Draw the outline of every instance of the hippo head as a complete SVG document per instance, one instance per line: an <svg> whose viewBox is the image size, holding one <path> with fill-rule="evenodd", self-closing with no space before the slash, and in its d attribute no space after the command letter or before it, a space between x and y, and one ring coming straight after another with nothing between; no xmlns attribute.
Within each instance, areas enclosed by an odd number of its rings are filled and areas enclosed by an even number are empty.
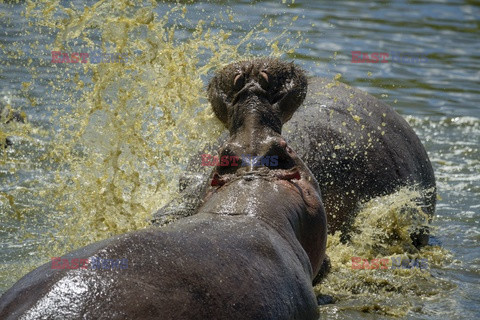
<svg viewBox="0 0 480 320"><path fill-rule="evenodd" d="M225 67L214 76L208 87L208 96L216 116L226 125L230 132L230 138L219 152L220 159L224 159L217 168L218 175L234 173L241 174L266 167L270 169L292 169L295 164L293 153L281 135L282 125L289 120L305 98L307 90L307 80L303 71L292 63L287 63L273 58L264 58L247 61L236 62Z"/></svg>
<svg viewBox="0 0 480 320"><path fill-rule="evenodd" d="M307 91L307 80L303 71L292 63L287 63L273 58L263 58L249 61L236 62L225 67L215 75L208 87L208 94L209 100L218 119L224 123L232 135L246 126L249 121L254 121L256 126L265 126L280 134L282 125L289 120L305 98Z"/></svg>

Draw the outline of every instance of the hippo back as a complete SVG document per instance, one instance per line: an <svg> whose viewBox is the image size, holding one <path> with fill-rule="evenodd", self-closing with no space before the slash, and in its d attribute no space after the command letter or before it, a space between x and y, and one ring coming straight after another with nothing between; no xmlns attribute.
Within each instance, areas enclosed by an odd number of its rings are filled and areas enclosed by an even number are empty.
<svg viewBox="0 0 480 320"><path fill-rule="evenodd" d="M348 226L359 203L363 202L375 197L392 193L402 186L418 185L423 193L422 199L418 199L427 214L433 215L436 200L434 172L427 154L419 138L405 120L389 106L369 94L341 83L321 78L311 78L309 84L308 94L304 103L292 118L284 127L283 134L312 172L319 183L328 218L329 232L343 229Z"/></svg>

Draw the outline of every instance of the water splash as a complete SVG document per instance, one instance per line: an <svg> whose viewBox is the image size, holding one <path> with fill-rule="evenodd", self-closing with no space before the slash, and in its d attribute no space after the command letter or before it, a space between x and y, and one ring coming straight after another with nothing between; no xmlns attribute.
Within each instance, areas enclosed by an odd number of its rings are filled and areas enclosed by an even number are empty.
<svg viewBox="0 0 480 320"><path fill-rule="evenodd" d="M417 203L416 199L420 198L420 191L416 190L411 187L405 187L390 195L375 198L365 203L355 219L351 240L347 243L341 243L339 232L328 236L327 253L331 260L332 268L326 279L314 288L318 294L332 296L336 302L332 305L321 306L322 313L333 315L344 311L366 313L373 313L392 316L405 316L410 311L420 312L422 305L419 298L441 295L445 291L452 288L452 284L435 277L429 272L433 268L446 265L452 262L451 254L446 250L438 246L427 246L419 250L413 246L410 236L411 230L424 225L428 219ZM364 259L388 259L388 269L352 269L352 257L360 257ZM429 269L412 268L408 269L392 269L392 258L420 259L428 260Z"/></svg>
<svg viewBox="0 0 480 320"><path fill-rule="evenodd" d="M189 158L218 137L223 128L207 104L205 84L213 71L235 60L246 59L258 54L276 56L293 51L302 41L301 35L290 35L287 26L279 36L271 37L267 28L277 26L273 20L265 18L239 39L232 38L232 34L217 27L225 23L235 23L235 14L229 8L215 16L198 19L198 13L191 13L188 5L176 3L167 4L154 1L137 2L101 0L90 6L63 6L60 1L27 1L21 14L29 26L20 36L26 39L40 35L41 41L35 41L27 46L21 40L11 45L19 51L11 56L12 62L25 67L30 77L25 83L23 94L33 107L44 108L43 122L37 124L45 127L30 134L22 134L28 139L24 147L32 150L28 161L37 162L42 171L32 180L37 186L29 198L37 201L34 207L20 208L18 204L27 201L20 192L2 190L4 211L12 211L19 219L7 222L15 226L7 237L11 244L30 242L39 249L33 256L19 258L21 262L1 266L0 277L9 283L51 257L107 237L147 227L152 214L177 194L179 174L185 169ZM105 63L52 63L51 50L66 53L90 53L94 51L105 56L119 54L126 59ZM12 157L12 177L19 174L19 159ZM32 59L39 51L44 55L38 60ZM27 210L32 211L25 220ZM8 134L18 134L11 130Z"/></svg>

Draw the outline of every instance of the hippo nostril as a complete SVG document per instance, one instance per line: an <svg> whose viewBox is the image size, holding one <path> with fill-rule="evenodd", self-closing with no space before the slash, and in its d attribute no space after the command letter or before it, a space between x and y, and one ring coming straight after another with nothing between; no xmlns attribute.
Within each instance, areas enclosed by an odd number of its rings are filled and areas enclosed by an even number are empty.
<svg viewBox="0 0 480 320"><path fill-rule="evenodd" d="M295 159L296 157L294 151L288 146L286 140L281 139L269 145L268 152L264 155L270 158L270 162L266 165L271 169L289 169L295 166Z"/></svg>
<svg viewBox="0 0 480 320"><path fill-rule="evenodd" d="M219 163L216 168L217 172L221 175L233 173L238 170L239 167L242 166L242 158L239 156L235 146L231 144L227 144L226 146L219 151Z"/></svg>

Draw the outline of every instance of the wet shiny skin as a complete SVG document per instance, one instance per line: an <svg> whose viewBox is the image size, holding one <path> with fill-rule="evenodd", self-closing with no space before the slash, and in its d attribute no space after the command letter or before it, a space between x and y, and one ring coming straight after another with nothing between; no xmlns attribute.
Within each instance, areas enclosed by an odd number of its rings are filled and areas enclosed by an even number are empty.
<svg viewBox="0 0 480 320"><path fill-rule="evenodd" d="M316 315L316 303L311 284L318 262L324 257L308 254L302 247L303 243L314 240L325 245L326 232L314 239L302 236L325 225L324 215L319 196L307 199L303 193L308 184L303 178L297 181L277 180L270 181L260 177L252 179L239 179L219 188L208 199L197 215L178 221L163 229L150 229L132 233L110 239L73 252L69 256L83 258L94 257L120 257L129 259L128 270L50 270L50 264L44 265L26 276L7 292L0 303L1 317L14 319L25 311L25 319L32 319L49 315L62 316L72 319L85 317L89 319L107 316L113 320L127 317L158 318L184 317L194 319L208 317L238 319L257 318L268 315L272 318L314 319ZM241 198L234 198L233 194L242 194ZM266 192L259 196L259 190ZM277 286L280 278L282 286Z"/></svg>

